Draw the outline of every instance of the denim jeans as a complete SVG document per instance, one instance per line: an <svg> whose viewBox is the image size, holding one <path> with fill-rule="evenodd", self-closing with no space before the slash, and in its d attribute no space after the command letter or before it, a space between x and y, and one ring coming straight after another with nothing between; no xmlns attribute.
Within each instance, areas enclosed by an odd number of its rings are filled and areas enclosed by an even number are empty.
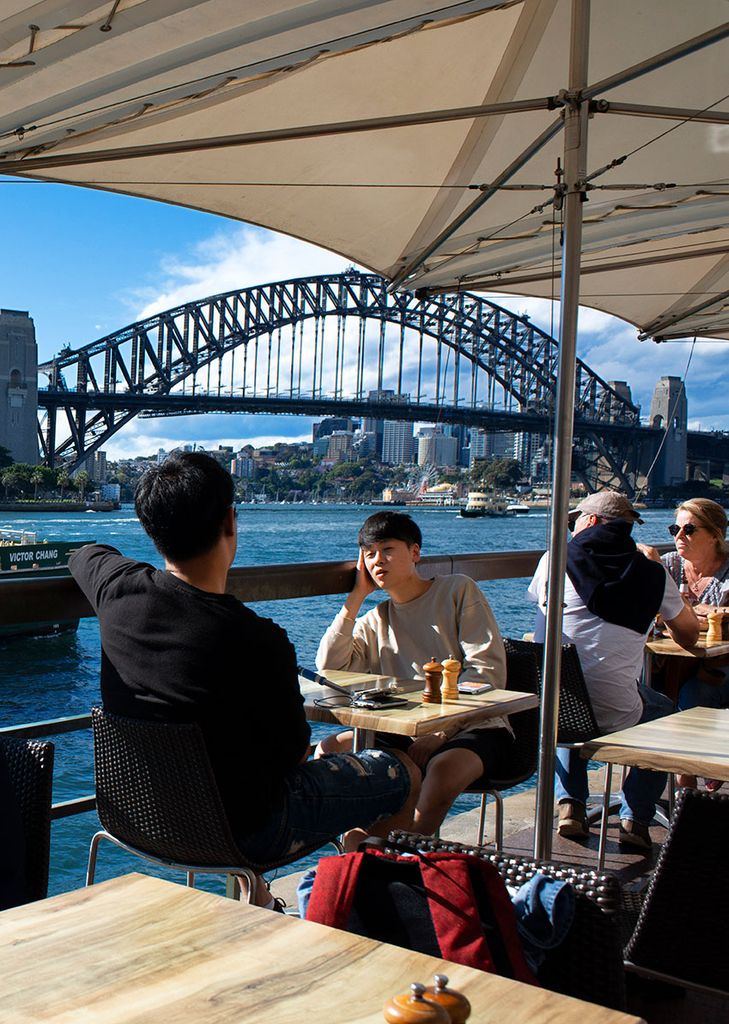
<svg viewBox="0 0 729 1024"><path fill-rule="evenodd" d="M632 819L648 825L654 816L656 804L664 790L667 778L666 773L633 767L628 772L621 795L620 819ZM556 755L555 793L558 801L571 800L586 804L588 799L587 760L581 757L579 750L559 748ZM643 704L643 711L638 724L652 721L670 714L677 709L667 696L640 684L639 691Z"/></svg>
<svg viewBox="0 0 729 1024"><path fill-rule="evenodd" d="M406 802L411 788L410 776L403 762L391 753L383 750L369 749L356 754L337 754L307 761L290 772L285 781L286 789L283 807L272 815L268 823L252 835L235 836L239 849L252 863L266 863L293 854L296 850L324 844L331 838L356 827L365 828L398 812Z"/></svg>
<svg viewBox="0 0 729 1024"><path fill-rule="evenodd" d="M720 670L723 674L725 680L715 685L704 682L696 677L689 679L682 687L679 694L678 703L679 711L699 706L719 709L729 707L729 669L724 668ZM708 668L712 668L711 661L707 659Z"/></svg>

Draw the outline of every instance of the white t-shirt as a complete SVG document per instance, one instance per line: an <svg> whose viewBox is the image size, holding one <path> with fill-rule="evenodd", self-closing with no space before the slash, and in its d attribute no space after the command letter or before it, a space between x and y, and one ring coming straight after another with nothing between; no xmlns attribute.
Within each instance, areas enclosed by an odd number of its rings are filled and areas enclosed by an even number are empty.
<svg viewBox="0 0 729 1024"><path fill-rule="evenodd" d="M642 667L645 643L648 632L641 634L622 626L607 622L590 612L566 575L563 617L563 641L575 644L578 653L598 725L603 732L610 732L636 725L642 715L642 704L637 687ZM534 637L536 642L543 642L545 637L548 553L540 561L528 590L529 599L539 604ZM663 599L659 610L662 617L669 621L679 615L683 607L683 601L673 580L667 572Z"/></svg>

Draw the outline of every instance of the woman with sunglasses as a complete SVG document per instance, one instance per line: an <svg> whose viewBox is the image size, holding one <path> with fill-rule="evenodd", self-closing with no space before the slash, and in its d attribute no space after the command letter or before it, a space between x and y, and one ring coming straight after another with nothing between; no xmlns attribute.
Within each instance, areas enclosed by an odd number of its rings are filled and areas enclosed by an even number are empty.
<svg viewBox="0 0 729 1024"><path fill-rule="evenodd" d="M668 528L675 541L676 551L662 556L662 561L699 618L703 630L707 625L706 614L716 607L729 605L729 548L726 543L727 515L718 503L706 498L695 498L686 501L677 508L675 523ZM697 673L686 681L679 691L678 710L699 706L721 708L729 707L729 671L727 659L711 659L711 665L701 664ZM679 785L696 787L696 779L692 776L678 776ZM714 791L720 788L722 783L706 779L707 788Z"/></svg>

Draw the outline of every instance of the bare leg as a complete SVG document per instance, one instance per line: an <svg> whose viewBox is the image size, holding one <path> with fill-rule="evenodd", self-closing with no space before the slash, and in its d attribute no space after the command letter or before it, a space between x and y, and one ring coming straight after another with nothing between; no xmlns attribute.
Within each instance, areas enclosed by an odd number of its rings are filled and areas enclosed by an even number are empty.
<svg viewBox="0 0 729 1024"><path fill-rule="evenodd" d="M678 774L676 777L676 782L679 787L685 788L696 789L698 784L696 776L688 774Z"/></svg>
<svg viewBox="0 0 729 1024"><path fill-rule="evenodd" d="M329 754L347 753L352 751L353 741L353 730L347 730L342 732L325 737L316 747L314 753L314 757L317 758Z"/></svg>
<svg viewBox="0 0 729 1024"><path fill-rule="evenodd" d="M390 817L376 823L366 830L358 828L348 831L343 838L343 844L346 852L351 852L355 850L361 841L369 835L386 837L389 832L394 829L412 830L415 808L420 794L422 777L419 769L411 759L405 753L391 748L388 752L399 759L407 769L410 779L410 791L406 802L398 812Z"/></svg>
<svg viewBox="0 0 729 1024"><path fill-rule="evenodd" d="M484 768L481 758L471 750L456 748L435 754L428 762L424 779L414 818L414 826L416 831L429 835L433 833L439 828L451 807L453 802L466 788L482 776Z"/></svg>

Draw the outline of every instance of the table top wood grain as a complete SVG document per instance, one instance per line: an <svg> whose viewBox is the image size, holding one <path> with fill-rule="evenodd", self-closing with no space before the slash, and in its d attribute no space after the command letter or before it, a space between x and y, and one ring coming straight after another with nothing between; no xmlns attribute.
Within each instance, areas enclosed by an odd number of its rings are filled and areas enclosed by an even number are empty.
<svg viewBox="0 0 729 1024"><path fill-rule="evenodd" d="M312 1024L335 1021L339 1024L381 1024L384 1001L417 980L430 983L435 972L448 974L454 987L465 993L473 1005L472 1021L484 1024L619 1024L637 1024L639 1018L312 923L252 907L155 878L134 874L0 913L0 961L2 965L2 1020L19 1024L78 1024L83 1020L99 1024L246 1024Z"/></svg>
<svg viewBox="0 0 729 1024"><path fill-rule="evenodd" d="M536 707L540 699L534 694L517 691L494 689L482 694L459 694L459 700L434 704L423 704L421 691L403 694L408 700L407 706L387 709L356 708L346 704L342 706L314 704L315 699L321 699L323 687L317 687L316 693L307 688L305 695L305 713L308 720L322 722L340 724L347 727L387 732L399 735L415 737L438 731L446 722L456 724L463 728L483 721Z"/></svg>
<svg viewBox="0 0 729 1024"><path fill-rule="evenodd" d="M702 633L695 646L687 649L682 647L669 637L660 637L650 638L646 643L646 650L656 655L690 658L713 658L729 654L729 642L707 644L706 633Z"/></svg>
<svg viewBox="0 0 729 1024"><path fill-rule="evenodd" d="M653 722L641 724L588 741L582 748L582 756L617 764L688 774L729 781L729 710L697 707L665 717Z"/></svg>

